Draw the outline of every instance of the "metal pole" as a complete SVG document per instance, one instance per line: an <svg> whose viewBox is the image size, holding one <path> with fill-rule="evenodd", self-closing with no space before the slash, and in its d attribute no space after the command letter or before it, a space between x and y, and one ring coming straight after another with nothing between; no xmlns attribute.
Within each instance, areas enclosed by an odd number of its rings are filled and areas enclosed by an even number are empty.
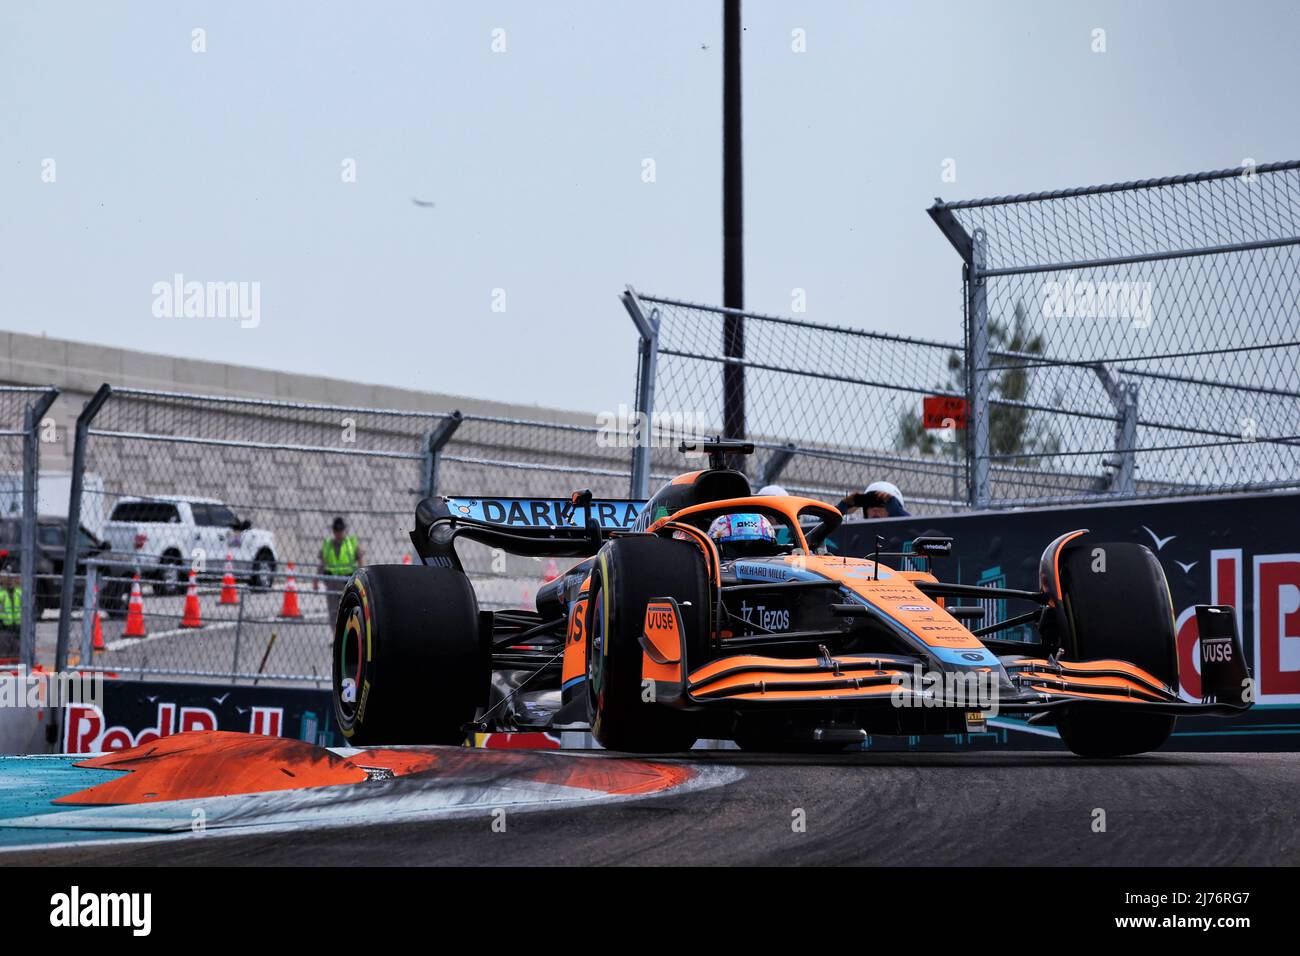
<svg viewBox="0 0 1300 956"><path fill-rule="evenodd" d="M69 529L65 549L60 600L60 612L54 665L56 673L63 671L66 665L73 598L74 597L80 518L86 450L89 426L113 391L108 383L103 383L87 403L77 418L68 513ZM49 707L46 731L47 742L53 743L58 740L58 731L63 708Z"/></svg>
<svg viewBox="0 0 1300 956"><path fill-rule="evenodd" d="M742 24L740 0L724 0L723 53L723 306L738 310L744 308L743 234L742 91L741 50ZM726 437L744 438L746 434L745 371L743 364L728 363L723 366L724 428ZM744 317L738 314L726 313L723 324L723 348L725 357L744 359Z"/></svg>
<svg viewBox="0 0 1300 956"><path fill-rule="evenodd" d="M424 453L424 472L421 497L429 497L437 492L441 454L442 450L463 422L464 418L460 410L454 410L428 435Z"/></svg>
<svg viewBox="0 0 1300 956"><path fill-rule="evenodd" d="M1120 451L1117 466L1114 489L1117 494L1133 495L1135 482L1138 417L1138 383L1126 383L1122 386L1121 397L1120 417L1117 424L1116 435L1117 447Z"/></svg>
<svg viewBox="0 0 1300 956"><path fill-rule="evenodd" d="M80 663L84 666L93 661L93 643L94 619L98 612L98 603L96 599L96 591L98 579L98 562L88 561L86 565L86 576L83 594L83 615Z"/></svg>
<svg viewBox="0 0 1300 956"><path fill-rule="evenodd" d="M655 408L655 383L659 350L659 313L655 308L647 315L633 288L629 285L620 298L639 332L636 405L637 420L644 424L638 430L637 440L633 446L632 467L629 496L637 500L648 500L651 463L651 446Z"/></svg>
<svg viewBox="0 0 1300 956"><path fill-rule="evenodd" d="M1114 438L1116 454L1103 463L1114 469L1108 483L1110 492L1117 494L1133 494L1136 464L1135 456L1138 422L1138 384L1121 381L1109 366L1100 364L1093 367L1116 412Z"/></svg>
<svg viewBox="0 0 1300 956"><path fill-rule="evenodd" d="M969 345L968 366L970 401L970 420L968 424L972 442L971 457L972 471L970 502L975 508L987 508L990 501L990 414L989 327L986 280L983 273L986 261L986 237L983 229L976 229L972 237L972 258L968 269L969 319Z"/></svg>
<svg viewBox="0 0 1300 956"><path fill-rule="evenodd" d="M44 417L59 394L59 389L51 385L36 402L27 406L24 413L23 466L20 585L23 596L20 621L19 662L29 670L36 664L36 621L37 587L36 566L38 562L37 536L39 469L39 430Z"/></svg>
<svg viewBox="0 0 1300 956"><path fill-rule="evenodd" d="M768 485L775 484L789 462L798 450L793 443L787 443L781 447L773 450L768 458L760 475L759 482L760 488Z"/></svg>
<svg viewBox="0 0 1300 956"><path fill-rule="evenodd" d="M961 477L960 446L965 443L959 441L955 433L951 440L953 469L952 476L952 501L956 504L962 500L960 491Z"/></svg>
<svg viewBox="0 0 1300 956"><path fill-rule="evenodd" d="M231 676L232 684L236 682L238 673L244 608L246 601L252 591L247 591L241 594L237 611L236 630L233 650Z"/></svg>

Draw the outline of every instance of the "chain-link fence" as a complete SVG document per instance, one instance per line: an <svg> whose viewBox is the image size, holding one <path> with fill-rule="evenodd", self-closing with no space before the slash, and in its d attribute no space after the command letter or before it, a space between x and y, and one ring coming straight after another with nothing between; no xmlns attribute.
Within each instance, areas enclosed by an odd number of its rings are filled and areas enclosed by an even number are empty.
<svg viewBox="0 0 1300 956"><path fill-rule="evenodd" d="M902 486L914 513L978 506L1287 486L1300 482L1300 337L1298 251L1300 240L1300 162L1141 183L935 206L930 213L965 258L966 335L960 343L896 336L627 292L623 301L641 334L636 403L583 424L102 388L79 418L71 484L85 534L31 566L31 594L44 575L57 583L63 612L30 628L33 655L50 665L71 661L125 675L165 675L223 680L325 681L329 671L330 603L341 576L321 574L322 548L338 515L370 564L409 560L413 507L423 494L561 497L585 487L599 496L644 496L657 484L700 463L676 451L679 440L742 430L759 452L744 464L756 486L772 483L832 502L880 477ZM4 514L23 514L24 471L35 468L35 428L52 390L0 388L0 473L10 476ZM528 606L539 584L560 569L551 563L467 546L463 554L484 608ZM926 397L965 404L967 429L939 428L922 414Z"/></svg>
<svg viewBox="0 0 1300 956"><path fill-rule="evenodd" d="M630 452L625 437L616 420L606 424L579 425L497 417L465 415L442 454L437 477L438 493L452 495L481 495L509 493L522 496L566 496L570 490L589 489L598 497L620 497L628 492Z"/></svg>
<svg viewBox="0 0 1300 956"><path fill-rule="evenodd" d="M729 411L723 368L743 368L743 434L756 445L756 458L743 464L756 487L776 482L791 492L835 502L881 478L901 487L913 513L944 513L967 506L966 450L957 418L925 419L925 399L964 399L964 348L961 344L871 332L791 318L739 311L628 291L623 301L642 335L636 409L648 419L647 440L639 455L647 472L641 488L683 469L684 460L677 452L677 435L725 434ZM728 317L743 320L743 350L729 356L723 340ZM1071 477L1044 470L1033 476L1066 485ZM1019 481L1015 468L1002 464L997 470L1009 482Z"/></svg>
<svg viewBox="0 0 1300 956"><path fill-rule="evenodd" d="M172 676L196 679L323 682L329 677L334 599L347 576L327 573L337 561L331 526L341 516L367 564L416 561L409 537L416 503L425 494L567 497L573 489L590 488L599 495L622 495L629 485L628 451L606 428L498 417L332 406L103 387L79 418L74 470L80 480L81 514L96 516L97 551L81 556L66 624L53 653L71 662L128 676ZM467 547L461 551L484 608L529 605L539 583L560 570L547 562Z"/></svg>
<svg viewBox="0 0 1300 956"><path fill-rule="evenodd" d="M39 456L44 417L59 393L55 387L0 386L0 664L19 664L29 667L35 662L35 622L42 608L53 601L58 592L61 557L52 546L61 534L57 520L39 521Z"/></svg>
<svg viewBox="0 0 1300 956"><path fill-rule="evenodd" d="M977 505L1031 504L1078 498L1160 496L1288 487L1300 482L1300 163L1289 162L1147 181L936 205L929 212L963 258L967 294L966 395L971 403L971 499ZM1015 482L1007 481L999 466L1014 469Z"/></svg>
<svg viewBox="0 0 1300 956"><path fill-rule="evenodd" d="M963 257L964 337L960 343L896 336L627 292L623 301L640 334L636 412L652 423L633 463L633 486L645 492L655 477L680 470L676 434L726 434L753 440L761 453L748 465L755 480L833 501L879 477L902 486L913 512L1294 487L1300 479L1300 163L1291 162L1141 182L955 203L937 202L929 213ZM925 397L957 410L944 429L923 411Z"/></svg>
<svg viewBox="0 0 1300 956"><path fill-rule="evenodd" d="M596 497L624 497L629 490L631 449L624 423L613 417L607 422L581 425L466 414L437 458L435 482L438 494L469 497L511 496L566 499L575 490L591 490ZM456 545L462 561L474 581L481 608L494 609L533 606L537 585L561 573L562 561L505 554L463 539Z"/></svg>
<svg viewBox="0 0 1300 956"><path fill-rule="evenodd" d="M920 412L925 395L961 395L942 386L960 349L958 345L731 310L629 291L623 301L642 335L636 410L647 419L644 490L654 481L683 470L685 461L677 451L677 437L725 434L728 413L723 371L727 367L744 369L743 433L756 444L756 458L744 464L756 486L779 483L789 491L837 502L846 492L862 490L872 479L888 477L908 489L908 503L932 510L949 510L963 503L965 480L959 445L923 428ZM723 330L730 316L744 321L743 355L726 355Z"/></svg>

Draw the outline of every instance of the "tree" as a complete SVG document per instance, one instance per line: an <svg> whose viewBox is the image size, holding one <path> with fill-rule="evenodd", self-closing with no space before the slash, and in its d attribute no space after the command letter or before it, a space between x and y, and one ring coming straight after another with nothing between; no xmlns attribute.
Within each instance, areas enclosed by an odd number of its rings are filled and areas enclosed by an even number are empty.
<svg viewBox="0 0 1300 956"><path fill-rule="evenodd" d="M1024 367L1025 359L1000 353L1018 353L1022 355L1043 355L1047 346L1042 334L1030 334L1024 302L1017 301L1010 326L996 319L989 320L990 368L1004 370L990 374L990 397L1010 402L1024 401L1029 393L1033 369ZM990 455L997 456L1024 454L1031 457L998 460L1021 465L1037 465L1041 456L1059 451L1059 439L1035 417L1030 409L1004 404L991 404L989 408L989 439ZM896 447L929 455L941 453L941 441L935 433L925 429L921 414L908 409L900 416ZM948 383L939 384L936 390L965 393L965 364L963 355L954 352L948 356Z"/></svg>

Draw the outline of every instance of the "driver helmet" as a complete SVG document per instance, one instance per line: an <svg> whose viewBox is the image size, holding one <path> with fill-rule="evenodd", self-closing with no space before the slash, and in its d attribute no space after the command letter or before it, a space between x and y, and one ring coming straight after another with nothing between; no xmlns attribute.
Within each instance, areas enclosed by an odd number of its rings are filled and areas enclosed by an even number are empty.
<svg viewBox="0 0 1300 956"><path fill-rule="evenodd" d="M711 523L708 533L718 546L723 558L766 555L774 554L778 543L777 534L770 520L761 514L753 513L737 513L718 517Z"/></svg>

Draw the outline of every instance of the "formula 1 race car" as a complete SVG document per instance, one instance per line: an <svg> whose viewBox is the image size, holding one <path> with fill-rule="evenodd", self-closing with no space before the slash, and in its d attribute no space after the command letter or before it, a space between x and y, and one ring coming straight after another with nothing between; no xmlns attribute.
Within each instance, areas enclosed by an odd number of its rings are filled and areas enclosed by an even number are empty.
<svg viewBox="0 0 1300 956"><path fill-rule="evenodd" d="M1041 554L1039 591L940 583L930 566L952 551L951 538L916 537L908 553L857 558L828 555L825 544L842 515L822 501L794 496L754 496L743 473L725 466L725 456L753 451L739 442L704 442L711 467L673 479L646 502L595 499L585 491L564 499L428 497L418 504L412 539L423 565L363 567L354 574L342 595L334 639L333 682L335 719L353 744L460 743L472 732L589 730L604 748L641 753L683 751L700 738L731 739L744 749L792 752L843 748L872 734L940 734L980 732L991 714L1012 714L1055 729L1075 754L1112 757L1154 750L1169 737L1178 714L1239 715L1251 706L1250 682L1232 607L1198 606L1203 696L1199 703L1181 698L1171 599L1161 566L1149 549L1137 544L1093 542L1082 529L1059 536ZM461 537L515 554L583 559L538 591L534 608L482 611L454 546ZM979 627L984 607L962 601L1023 601L1029 611ZM1034 624L1038 642L999 640L995 633Z"/></svg>

